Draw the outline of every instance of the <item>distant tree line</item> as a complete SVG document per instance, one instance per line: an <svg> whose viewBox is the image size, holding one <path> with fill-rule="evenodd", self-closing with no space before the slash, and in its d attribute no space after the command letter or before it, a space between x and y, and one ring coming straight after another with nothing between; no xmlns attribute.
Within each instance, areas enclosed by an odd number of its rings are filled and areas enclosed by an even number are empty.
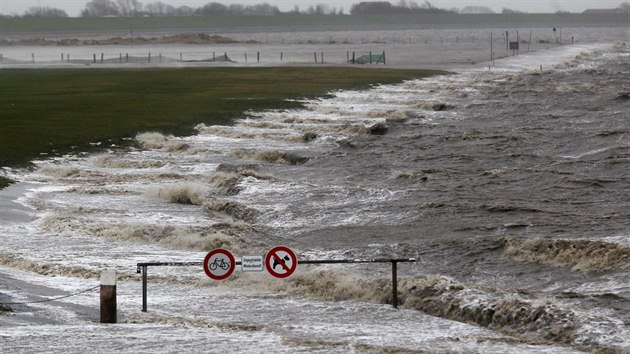
<svg viewBox="0 0 630 354"><path fill-rule="evenodd" d="M91 0L85 4L80 16L85 17L152 16L264 16L291 15L345 15L344 9L321 4L312 5L302 10L296 5L292 11L282 12L275 6L264 3L248 6L237 4L227 5L217 2L210 2L198 8L183 6L176 7L159 1L143 4L137 0ZM495 13L490 8L481 6L467 6L461 9L454 8L449 10L437 8L427 0L420 4L413 1L401 0L395 5L387 1L366 1L357 3L351 6L350 15L402 14L415 13L428 13L432 14L447 13L478 14ZM54 8L37 6L29 8L21 17L43 18L52 17L68 17L66 11ZM619 5L617 9L623 12L630 13L630 2L625 2ZM519 11L504 8L501 13L506 14L523 13Z"/></svg>

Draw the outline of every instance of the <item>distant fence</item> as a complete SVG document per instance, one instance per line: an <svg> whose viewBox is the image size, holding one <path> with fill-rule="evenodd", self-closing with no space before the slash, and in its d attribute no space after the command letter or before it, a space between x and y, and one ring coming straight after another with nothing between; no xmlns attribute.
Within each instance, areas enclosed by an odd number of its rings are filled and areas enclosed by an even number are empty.
<svg viewBox="0 0 630 354"><path fill-rule="evenodd" d="M116 55L102 53L93 53L89 55L72 56L68 53L60 53L58 59L51 59L49 54L42 59L36 53L31 53L30 59L20 59L8 57L0 53L0 64L11 65L24 65L35 64L46 65L69 64L84 65L107 64L112 65L121 64L158 64L181 63L267 63L282 62L326 64L327 63L372 64L386 64L384 51L378 54L372 54L372 52L360 52L358 58L356 52L346 51L345 61L337 51L333 55L327 54L323 51L312 53L312 61L306 61L307 55L301 53L290 58L283 52L267 56L261 60L261 52L257 51L253 57L244 52L240 58L224 52L220 53L213 52L204 56L197 54L186 56L184 51L173 57L173 53L166 54L149 52L145 55L131 55L127 53L120 53Z"/></svg>

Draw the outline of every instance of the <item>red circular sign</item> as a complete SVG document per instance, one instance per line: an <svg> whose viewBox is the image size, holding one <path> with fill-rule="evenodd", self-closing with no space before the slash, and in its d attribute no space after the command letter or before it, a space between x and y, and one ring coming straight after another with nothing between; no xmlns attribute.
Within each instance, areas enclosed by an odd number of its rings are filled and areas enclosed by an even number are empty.
<svg viewBox="0 0 630 354"><path fill-rule="evenodd" d="M215 280L222 280L228 278L232 274L235 269L236 262L234 256L228 251L224 249L214 249L207 254L204 260L203 265L205 273L211 278Z"/></svg>
<svg viewBox="0 0 630 354"><path fill-rule="evenodd" d="M279 278L285 278L290 276L297 269L297 257L293 251L287 247L283 246L276 246L268 252L265 258L265 264L268 271L272 276Z"/></svg>

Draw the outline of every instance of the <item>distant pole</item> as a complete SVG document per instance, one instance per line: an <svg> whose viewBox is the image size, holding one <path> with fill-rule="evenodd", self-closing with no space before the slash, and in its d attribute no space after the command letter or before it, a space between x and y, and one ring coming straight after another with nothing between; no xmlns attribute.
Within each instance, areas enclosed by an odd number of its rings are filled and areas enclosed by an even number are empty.
<svg viewBox="0 0 630 354"><path fill-rule="evenodd" d="M32 62L35 63L35 57L33 52L32 55Z"/></svg>
<svg viewBox="0 0 630 354"><path fill-rule="evenodd" d="M384 50L382 55L383 63L385 65L386 65L386 61L385 52Z"/></svg>
<svg viewBox="0 0 630 354"><path fill-rule="evenodd" d="M244 54L245 62L249 61L248 60L247 55L247 53Z"/></svg>
<svg viewBox="0 0 630 354"><path fill-rule="evenodd" d="M126 60L127 64L129 61L129 56L127 52L126 54Z"/></svg>
<svg viewBox="0 0 630 354"><path fill-rule="evenodd" d="M257 63L261 62L260 61L260 52L257 52Z"/></svg>
<svg viewBox="0 0 630 354"><path fill-rule="evenodd" d="M355 52L353 50L352 55L352 63L355 64L356 64L355 56Z"/></svg>
<svg viewBox="0 0 630 354"><path fill-rule="evenodd" d="M493 53L493 33L491 33L490 48L490 61L493 61L494 60Z"/></svg>
<svg viewBox="0 0 630 354"><path fill-rule="evenodd" d="M183 54L184 53L180 52L180 61L183 61Z"/></svg>
<svg viewBox="0 0 630 354"><path fill-rule="evenodd" d="M349 63L350 62L349 51L347 51L347 63Z"/></svg>
<svg viewBox="0 0 630 354"><path fill-rule="evenodd" d="M372 53L370 50L369 54L370 64L372 64Z"/></svg>
<svg viewBox="0 0 630 354"><path fill-rule="evenodd" d="M148 63L152 62L151 61L151 54L149 51L148 56Z"/></svg>
<svg viewBox="0 0 630 354"><path fill-rule="evenodd" d="M529 54L530 49L530 45L532 40L532 34L533 30L530 30L530 34L528 43L528 47L527 51Z"/></svg>
<svg viewBox="0 0 630 354"><path fill-rule="evenodd" d="M324 52L321 52L321 62L323 65L324 61Z"/></svg>
<svg viewBox="0 0 630 354"><path fill-rule="evenodd" d="M93 57L93 62L96 63L96 55L94 52Z"/></svg>
<svg viewBox="0 0 630 354"><path fill-rule="evenodd" d="M101 273L100 298L100 323L117 323L117 313L116 290L117 276L115 271L105 271Z"/></svg>
<svg viewBox="0 0 630 354"><path fill-rule="evenodd" d="M213 61L216 61L215 54L215 52L213 52Z"/></svg>
<svg viewBox="0 0 630 354"><path fill-rule="evenodd" d="M101 63L105 62L104 61L104 53L101 53Z"/></svg>
<svg viewBox="0 0 630 354"><path fill-rule="evenodd" d="M119 53L119 63L122 63L122 53Z"/></svg>
<svg viewBox="0 0 630 354"><path fill-rule="evenodd" d="M282 63L283 59L283 52L281 52L280 55L280 60Z"/></svg>
<svg viewBox="0 0 630 354"><path fill-rule="evenodd" d="M506 31L506 50L509 50L509 31Z"/></svg>
<svg viewBox="0 0 630 354"><path fill-rule="evenodd" d="M162 56L160 52L159 54L159 60L160 64L162 61Z"/></svg>
<svg viewBox="0 0 630 354"><path fill-rule="evenodd" d="M314 58L316 65L317 63L317 54L318 53L314 52Z"/></svg>
<svg viewBox="0 0 630 354"><path fill-rule="evenodd" d="M64 55L65 54L61 53L61 60L62 64L64 60Z"/></svg>

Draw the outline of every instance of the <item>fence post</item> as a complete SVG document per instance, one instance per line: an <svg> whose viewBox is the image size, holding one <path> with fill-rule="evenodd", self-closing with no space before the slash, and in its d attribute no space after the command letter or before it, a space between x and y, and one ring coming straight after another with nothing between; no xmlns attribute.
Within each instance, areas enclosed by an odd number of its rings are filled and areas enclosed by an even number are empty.
<svg viewBox="0 0 630 354"><path fill-rule="evenodd" d="M116 290L117 275L115 271L105 271L101 273L100 298L100 323L117 323L117 313Z"/></svg>
<svg viewBox="0 0 630 354"><path fill-rule="evenodd" d="M314 52L314 58L316 65L317 63L317 54L318 53Z"/></svg>
<svg viewBox="0 0 630 354"><path fill-rule="evenodd" d="M143 267L142 265L142 312L147 312L147 274L148 266L144 265Z"/></svg>
<svg viewBox="0 0 630 354"><path fill-rule="evenodd" d="M260 52L257 52L257 63L261 62L260 61Z"/></svg>
<svg viewBox="0 0 630 354"><path fill-rule="evenodd" d="M105 62L104 61L104 53L101 53L101 63Z"/></svg>
<svg viewBox="0 0 630 354"><path fill-rule="evenodd" d="M93 57L93 62L96 63L96 55L94 52Z"/></svg>

